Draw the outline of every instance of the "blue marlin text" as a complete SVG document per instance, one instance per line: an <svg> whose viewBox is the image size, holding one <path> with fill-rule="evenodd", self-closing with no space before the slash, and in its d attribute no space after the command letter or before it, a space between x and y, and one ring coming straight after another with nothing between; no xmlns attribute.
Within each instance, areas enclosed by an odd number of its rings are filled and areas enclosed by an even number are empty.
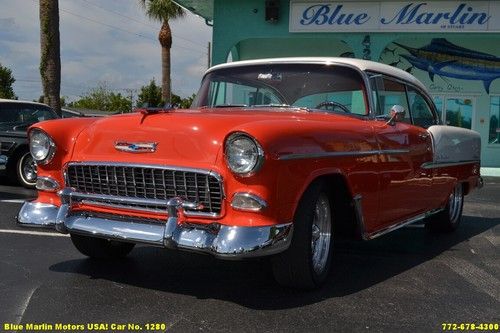
<svg viewBox="0 0 500 333"><path fill-rule="evenodd" d="M422 2L407 4L394 14L389 17L380 17L380 23L384 25L393 24L398 24L403 25L407 24L428 25L467 25L476 24L483 25L487 23L491 16L484 12L475 12L473 7L463 3L458 4L455 9L447 12L436 12L426 9L427 3ZM346 10L342 4L335 5L325 4L316 4L306 8L302 14L301 25L346 25L361 26L370 20L371 16L365 12L352 12Z"/></svg>
<svg viewBox="0 0 500 333"><path fill-rule="evenodd" d="M383 24L389 24L393 23L400 24L449 24L453 25L458 24L472 24L477 23L481 25L487 23L490 17L487 13L481 12L474 12L473 7L469 6L462 2L454 11L446 12L438 12L424 11L427 3L421 3L417 4L411 3L402 8L392 19L381 18L380 22Z"/></svg>
<svg viewBox="0 0 500 333"><path fill-rule="evenodd" d="M331 5L313 5L308 8L303 12L302 19L300 22L303 25L312 25L310 24L322 25L326 24L331 25L337 24L338 25L349 25L353 24L357 25L361 25L368 21L371 17L366 13L346 13L342 12L343 5L338 5L332 10Z"/></svg>

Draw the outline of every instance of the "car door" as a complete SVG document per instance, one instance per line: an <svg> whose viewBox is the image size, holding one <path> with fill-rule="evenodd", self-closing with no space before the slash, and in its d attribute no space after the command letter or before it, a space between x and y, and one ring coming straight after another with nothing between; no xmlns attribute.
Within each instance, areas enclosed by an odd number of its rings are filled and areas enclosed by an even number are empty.
<svg viewBox="0 0 500 333"><path fill-rule="evenodd" d="M379 157L379 173L380 185L379 216L378 220L381 227L385 227L403 221L427 210L430 201L427 196L432 182L432 173L421 166L432 161L432 142L429 134L424 127L412 125L411 110L406 85L395 79L380 76L374 79L372 86L376 107L376 119L372 122L376 134L380 152ZM401 105L406 111L404 117L395 121L389 121L389 112L394 105Z"/></svg>

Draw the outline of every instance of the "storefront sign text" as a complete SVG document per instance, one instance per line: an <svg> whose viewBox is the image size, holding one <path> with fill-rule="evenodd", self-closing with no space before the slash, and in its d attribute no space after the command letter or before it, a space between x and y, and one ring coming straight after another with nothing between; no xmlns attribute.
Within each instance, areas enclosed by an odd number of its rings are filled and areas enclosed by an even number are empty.
<svg viewBox="0 0 500 333"><path fill-rule="evenodd" d="M290 10L290 32L326 32L349 31L367 32L384 31L426 32L500 32L500 1L466 1L398 2L317 2L292 0Z"/></svg>

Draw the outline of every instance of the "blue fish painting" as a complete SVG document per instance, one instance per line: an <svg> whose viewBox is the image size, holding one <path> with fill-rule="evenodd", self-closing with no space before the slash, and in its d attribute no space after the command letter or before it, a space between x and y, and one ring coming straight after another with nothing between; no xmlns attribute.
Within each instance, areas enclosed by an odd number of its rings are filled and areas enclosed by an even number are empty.
<svg viewBox="0 0 500 333"><path fill-rule="evenodd" d="M500 78L500 58L493 55L476 51L458 46L442 38L431 39L431 43L421 48L415 48L407 46L394 42L394 44L408 51L410 54L401 54L400 56L407 60L414 67L428 72L431 81L434 81L434 75L465 80L476 80L483 81L485 90L489 95L490 85L495 79Z"/></svg>

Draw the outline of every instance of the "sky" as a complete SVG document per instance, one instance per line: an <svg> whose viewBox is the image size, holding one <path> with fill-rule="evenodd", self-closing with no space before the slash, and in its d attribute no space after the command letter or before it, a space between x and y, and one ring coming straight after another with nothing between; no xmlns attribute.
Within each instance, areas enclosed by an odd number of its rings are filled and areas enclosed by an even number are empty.
<svg viewBox="0 0 500 333"><path fill-rule="evenodd" d="M150 79L155 78L157 83L161 83L161 49L157 37L161 24L146 18L138 0L59 0L61 51L61 95L66 97L68 101L76 100L90 89L102 84L117 92L129 95L132 88L136 97L140 87L149 83ZM15 79L14 92L22 100L36 100L42 93L39 69L40 53L39 0L0 0L0 64L11 69ZM207 69L208 43L211 39L212 30L203 19L190 13L183 18L171 22L173 37L171 73L173 93L185 97L197 92L203 73Z"/></svg>

